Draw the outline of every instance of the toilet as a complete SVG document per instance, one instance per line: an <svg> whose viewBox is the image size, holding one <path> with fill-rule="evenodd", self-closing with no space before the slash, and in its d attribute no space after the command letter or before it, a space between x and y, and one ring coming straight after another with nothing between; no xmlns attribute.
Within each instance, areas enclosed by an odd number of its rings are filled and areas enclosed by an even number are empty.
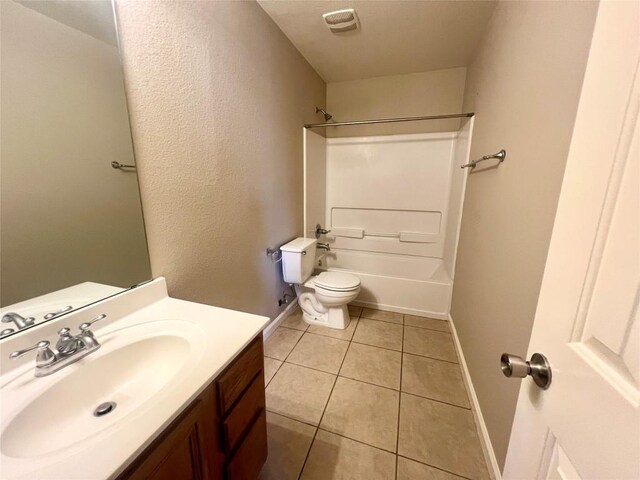
<svg viewBox="0 0 640 480"><path fill-rule="evenodd" d="M313 275L316 259L316 239L304 238L299 237L281 247L283 276L286 282L294 285L298 298L298 302L303 312L304 321L313 325L320 325L337 329L344 329L348 327L350 320L347 304L355 299L360 291L360 279L352 274L336 272L323 272L316 276Z"/></svg>

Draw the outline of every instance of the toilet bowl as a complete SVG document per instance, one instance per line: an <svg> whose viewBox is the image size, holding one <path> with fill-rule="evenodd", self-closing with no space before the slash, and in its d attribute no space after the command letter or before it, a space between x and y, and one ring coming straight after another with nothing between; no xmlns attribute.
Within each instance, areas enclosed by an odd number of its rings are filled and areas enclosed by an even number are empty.
<svg viewBox="0 0 640 480"><path fill-rule="evenodd" d="M323 272L317 276L313 276L302 285L295 285L298 296L298 302L303 312L303 318L307 323L326 326L330 328L343 329L348 327L350 320L347 304L356 299L360 291L360 279L355 275L333 272Z"/></svg>
<svg viewBox="0 0 640 480"><path fill-rule="evenodd" d="M343 329L348 327L350 320L347 304L357 298L360 291L360 279L356 276L351 274L335 272L323 272L316 276L312 276L315 260L317 240L313 239L297 238L281 247L282 255L283 276L285 281L294 285L298 298L298 302L303 312L303 320L309 324L326 326L330 328Z"/></svg>

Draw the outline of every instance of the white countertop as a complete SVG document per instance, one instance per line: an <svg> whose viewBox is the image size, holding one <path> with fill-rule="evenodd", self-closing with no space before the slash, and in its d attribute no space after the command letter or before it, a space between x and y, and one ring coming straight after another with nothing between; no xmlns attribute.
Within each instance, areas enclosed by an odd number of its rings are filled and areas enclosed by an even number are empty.
<svg viewBox="0 0 640 480"><path fill-rule="evenodd" d="M0 377L0 451L0 477L4 479L100 479L115 478L133 460L199 395L269 322L269 318L170 298L167 294L164 279L160 278L134 289L6 339L0 342L2 373ZM53 429L57 432L67 424L65 418L74 413L65 411L54 388L57 383L95 361L126 344L128 334L146 338L153 335L159 325L165 332L178 331L188 339L189 349L188 359L171 379L142 404L127 401L106 417L96 418L91 415L92 406L87 405L87 411L77 415L81 422L86 421L88 436L78 435L77 441L65 439L64 448L47 445L47 432ZM68 325L74 331L77 325L103 312L108 318L96 324L94 332L102 347L87 357L47 377L34 378L34 354L26 360L17 360L14 366L8 358L10 351L26 347L46 338L55 345L57 329ZM43 435L34 454L4 443L11 423L23 408L37 400L43 401L51 391L51 408L45 410L52 420L42 426ZM91 423L108 419L108 424ZM28 438L16 445L28 444ZM150 376L162 372L149 371Z"/></svg>

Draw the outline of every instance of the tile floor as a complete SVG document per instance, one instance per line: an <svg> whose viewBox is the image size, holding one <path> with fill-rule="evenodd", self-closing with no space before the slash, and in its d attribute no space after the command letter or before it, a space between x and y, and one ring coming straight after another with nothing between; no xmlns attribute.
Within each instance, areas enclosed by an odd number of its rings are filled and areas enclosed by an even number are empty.
<svg viewBox="0 0 640 480"><path fill-rule="evenodd" d="M306 325L299 310L288 317L265 343L265 369L269 456L261 474L261 480L357 480L421 480L490 479L488 473L448 322L440 320L350 306L351 320L348 329L340 330Z"/></svg>

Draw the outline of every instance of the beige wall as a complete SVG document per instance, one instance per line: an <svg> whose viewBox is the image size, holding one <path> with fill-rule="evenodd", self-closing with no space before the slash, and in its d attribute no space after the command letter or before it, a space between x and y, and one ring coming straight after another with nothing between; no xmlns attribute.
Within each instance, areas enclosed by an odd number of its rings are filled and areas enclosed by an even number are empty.
<svg viewBox="0 0 640 480"><path fill-rule="evenodd" d="M327 83L327 111L333 115L333 120L340 121L461 113L465 84L466 68L453 68L412 74L378 77L359 80ZM456 120L446 120L360 126L336 127L327 129L328 136L336 137L341 136L377 135L404 133L420 133L450 131L459 129L460 122ZM315 123L319 123L323 120L318 116Z"/></svg>
<svg viewBox="0 0 640 480"><path fill-rule="evenodd" d="M1 32L2 81L1 90L1 198L0 205L1 233L0 280L1 302L4 306L87 281L125 287L147 280L151 276L136 174L112 169L110 163L115 160L125 164L133 164L133 152L124 91L123 76L117 47L95 38L15 2L1 1Z"/></svg>
<svg viewBox="0 0 640 480"><path fill-rule="evenodd" d="M275 317L280 311L276 304L284 288L280 264L271 263L264 251L302 234L303 203L303 124L316 118L314 107L325 103L325 84L256 2L143 2L117 1L120 33L148 235L153 274L166 276L171 296Z"/></svg>
<svg viewBox="0 0 640 480"><path fill-rule="evenodd" d="M516 404L519 381L504 378L498 364L502 352L524 355L527 349L581 87L597 6L591 2L501 2L496 9L479 50L468 70L464 109L476 112L471 154L474 158L506 148L508 158L500 168L474 172L468 178L453 296L452 314L499 465L503 466Z"/></svg>

